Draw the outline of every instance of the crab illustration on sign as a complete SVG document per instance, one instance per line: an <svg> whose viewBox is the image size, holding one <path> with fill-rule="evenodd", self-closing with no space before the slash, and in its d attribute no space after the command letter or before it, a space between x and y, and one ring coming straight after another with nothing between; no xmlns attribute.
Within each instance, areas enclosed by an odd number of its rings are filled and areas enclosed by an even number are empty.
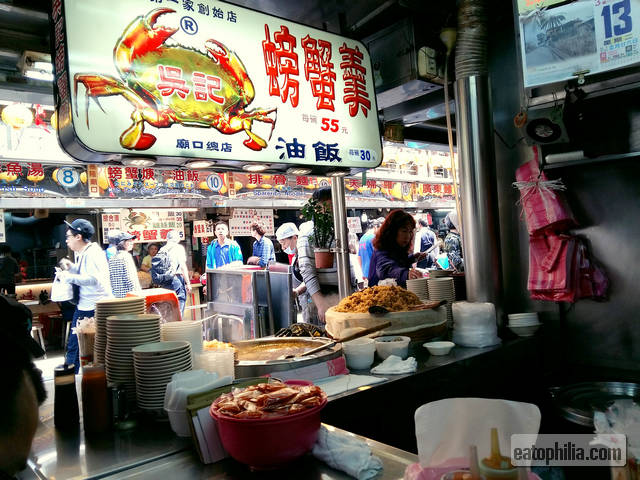
<svg viewBox="0 0 640 480"><path fill-rule="evenodd" d="M245 110L255 97L254 86L241 60L223 44L212 38L205 43L206 53L178 44L169 46L164 43L179 29L155 25L159 17L176 11L168 8L159 8L137 18L127 27L114 48L114 62L121 79L108 75L84 73L74 75L74 96L76 103L76 117L78 113L77 97L79 84L83 84L86 90L86 121L89 128L89 100L94 100L103 111L98 98L107 96L120 95L135 107L131 115L132 125L121 134L120 143L124 148L132 150L146 150L156 142L156 136L144 132L144 122L158 128L167 128L174 124L207 128L212 127L224 134L230 135L243 131L249 136L243 143L248 148L257 151L267 147L267 141L252 132L253 120L271 124L270 140L277 120L269 114L277 115L277 108ZM190 88L183 76L191 80L193 88Z"/></svg>
<svg viewBox="0 0 640 480"><path fill-rule="evenodd" d="M128 230L134 226L141 226L146 227L148 218L147 215L141 212L134 212L132 211L125 220L127 224Z"/></svg>

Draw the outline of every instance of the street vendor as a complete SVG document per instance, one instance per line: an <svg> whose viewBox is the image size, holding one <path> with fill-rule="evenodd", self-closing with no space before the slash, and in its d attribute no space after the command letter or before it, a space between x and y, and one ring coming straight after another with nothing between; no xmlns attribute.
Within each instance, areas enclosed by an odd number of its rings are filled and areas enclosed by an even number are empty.
<svg viewBox="0 0 640 480"><path fill-rule="evenodd" d="M421 273L412 267L414 263L427 257L426 251L413 254L409 252L413 249L413 238L416 224L414 218L409 214L399 209L391 211L378 231L373 242L375 250L370 262L369 279L369 286L376 286L380 280L391 278L396 280L397 285L406 288L406 280L423 277Z"/></svg>
<svg viewBox="0 0 640 480"><path fill-rule="evenodd" d="M305 323L311 323L310 320L312 299L308 293L304 280L299 267L298 260L297 245L299 234L299 230L293 222L288 222L281 225L276 231L276 238L283 247L283 251L289 255L293 255L291 263L293 270L293 292L298 302Z"/></svg>

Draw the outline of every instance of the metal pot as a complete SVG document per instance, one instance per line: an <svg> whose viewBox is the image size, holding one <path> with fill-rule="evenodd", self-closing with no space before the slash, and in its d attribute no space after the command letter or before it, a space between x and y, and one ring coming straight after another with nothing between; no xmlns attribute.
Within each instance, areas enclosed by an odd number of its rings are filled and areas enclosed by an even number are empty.
<svg viewBox="0 0 640 480"><path fill-rule="evenodd" d="M640 399L640 384L619 382L584 382L558 387L553 387L549 389L557 412L566 420L574 424L593 429L593 417L594 411L604 411L617 399Z"/></svg>
<svg viewBox="0 0 640 480"><path fill-rule="evenodd" d="M236 378L240 378L265 375L275 372L284 371L324 362L342 356L342 351L341 343L308 356L287 359L267 360L236 360L235 371ZM232 343L240 353L244 349L262 345L275 343L282 344L284 354L284 349L294 344L297 345L303 344L310 349L315 348L332 341L327 338L302 338L298 337L294 338L271 337L258 339L240 341Z"/></svg>

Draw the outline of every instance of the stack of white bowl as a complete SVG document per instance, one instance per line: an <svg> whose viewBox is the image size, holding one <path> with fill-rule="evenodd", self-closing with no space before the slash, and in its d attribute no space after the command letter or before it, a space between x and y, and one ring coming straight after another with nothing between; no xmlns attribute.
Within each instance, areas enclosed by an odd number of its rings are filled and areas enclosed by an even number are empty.
<svg viewBox="0 0 640 480"><path fill-rule="evenodd" d="M195 355L194 368L203 370L209 372L218 374L219 378L230 376L233 380L235 377L235 361L234 357L235 351L233 347L225 348L215 348L217 349L205 350L199 354Z"/></svg>
<svg viewBox="0 0 640 480"><path fill-rule="evenodd" d="M429 300L428 284L428 280L425 276L424 278L412 279L408 279L406 283L407 285L407 290L415 294L423 302Z"/></svg>
<svg viewBox="0 0 640 480"><path fill-rule="evenodd" d="M128 314L126 315L114 315L107 317L107 343L105 359L107 382L124 385L127 393L127 397L130 402L135 402L135 380L132 348L147 343L160 341L160 317L155 314Z"/></svg>
<svg viewBox="0 0 640 480"><path fill-rule="evenodd" d="M114 299L116 298L101 300L96 302L95 314L96 324L96 333L94 345L94 363L105 365L105 353L107 345L107 317L112 315L129 314L145 314L145 297L126 297Z"/></svg>
<svg viewBox="0 0 640 480"><path fill-rule="evenodd" d="M192 370L191 345L186 341L171 341L150 343L133 348L133 360L135 371L136 401L139 408L146 410L158 411L163 409L165 393L167 385L171 380L173 375L178 372Z"/></svg>
<svg viewBox="0 0 640 480"><path fill-rule="evenodd" d="M192 354L194 356L201 353L203 348L203 342L202 321L184 321L163 323L161 327L161 341L187 341L191 344Z"/></svg>
<svg viewBox="0 0 640 480"><path fill-rule="evenodd" d="M435 278L452 277L454 271L450 270L439 270L435 269L433 270L429 270L429 278Z"/></svg>
<svg viewBox="0 0 640 480"><path fill-rule="evenodd" d="M526 313L517 313L508 315L509 320L508 327L509 329L519 336L524 337L533 336L539 328L541 324L539 320L537 312L528 312Z"/></svg>
<svg viewBox="0 0 640 480"><path fill-rule="evenodd" d="M447 300L446 308L447 312L447 325L452 328L453 324L452 304L455 300L455 295L453 278L449 277L444 277L440 278L429 278L428 281L429 299L433 301Z"/></svg>

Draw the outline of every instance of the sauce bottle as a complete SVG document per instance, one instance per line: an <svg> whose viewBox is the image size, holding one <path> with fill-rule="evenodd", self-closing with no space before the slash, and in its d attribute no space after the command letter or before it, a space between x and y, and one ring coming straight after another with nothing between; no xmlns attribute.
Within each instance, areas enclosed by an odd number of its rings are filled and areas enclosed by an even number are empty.
<svg viewBox="0 0 640 480"><path fill-rule="evenodd" d="M100 365L83 366L83 373L81 387L84 429L86 434L99 433L107 431L110 426L110 415L109 400L106 377L104 366Z"/></svg>
<svg viewBox="0 0 640 480"><path fill-rule="evenodd" d="M65 365L54 368L54 424L57 430L72 430L78 427L79 423L79 411L75 380L75 364Z"/></svg>

